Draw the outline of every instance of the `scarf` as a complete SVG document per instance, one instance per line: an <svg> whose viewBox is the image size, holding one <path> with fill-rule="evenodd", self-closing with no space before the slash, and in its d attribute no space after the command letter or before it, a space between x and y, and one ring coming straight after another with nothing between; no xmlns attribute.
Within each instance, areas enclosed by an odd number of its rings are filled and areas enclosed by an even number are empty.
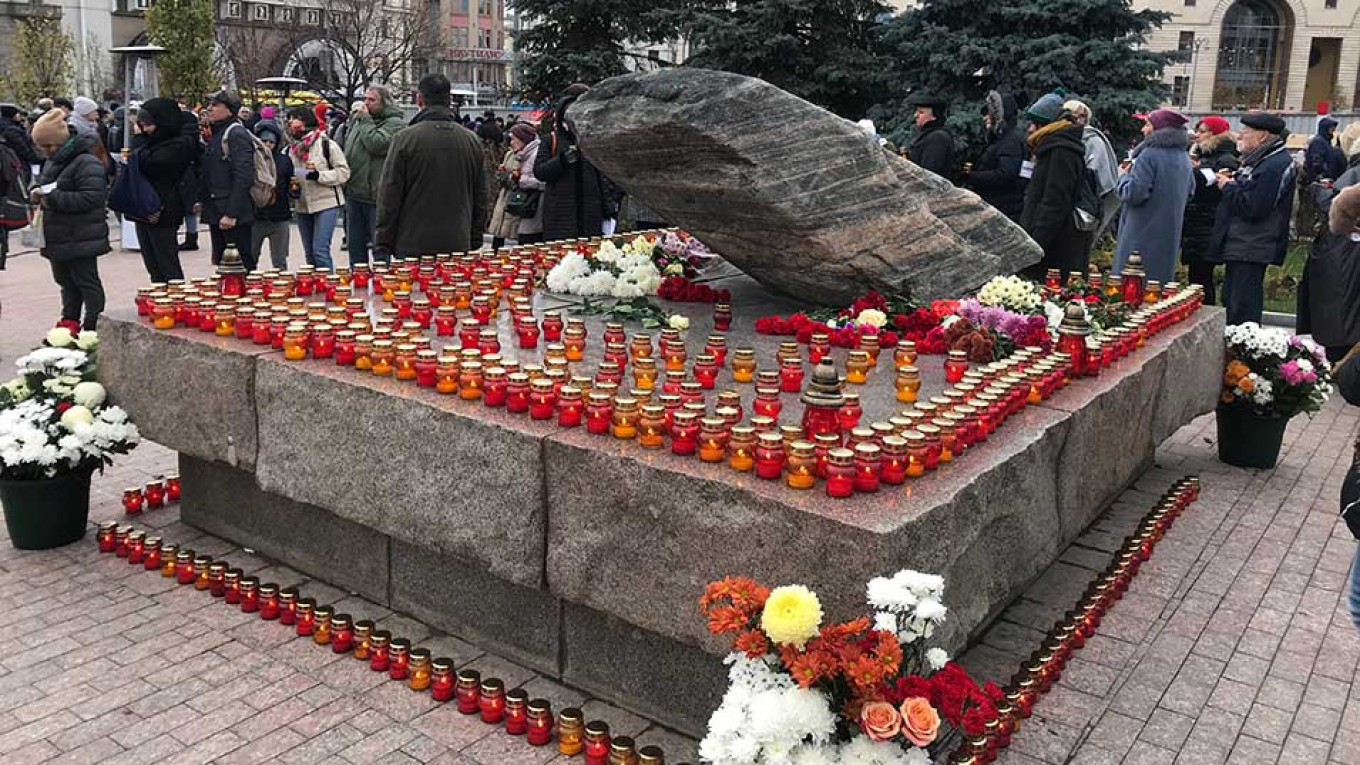
<svg viewBox="0 0 1360 765"><path fill-rule="evenodd" d="M1063 119L1059 119L1042 127L1027 137L1027 142L1031 150L1035 150L1042 141L1053 134L1060 132L1073 126L1073 122Z"/></svg>
<svg viewBox="0 0 1360 765"><path fill-rule="evenodd" d="M309 158L312 146L324 136L323 131L318 128L308 133L293 146L292 151L293 155L305 165Z"/></svg>
<svg viewBox="0 0 1360 765"><path fill-rule="evenodd" d="M1241 160L1242 167L1255 167L1271 155L1284 148L1284 140L1278 136L1272 136L1261 145L1245 154Z"/></svg>

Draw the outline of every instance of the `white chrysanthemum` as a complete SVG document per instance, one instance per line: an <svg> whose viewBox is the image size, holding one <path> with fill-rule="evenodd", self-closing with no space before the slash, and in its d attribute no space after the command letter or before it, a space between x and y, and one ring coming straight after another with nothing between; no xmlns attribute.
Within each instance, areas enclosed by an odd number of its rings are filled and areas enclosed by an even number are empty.
<svg viewBox="0 0 1360 765"><path fill-rule="evenodd" d="M98 332L91 330L80 331L75 340L77 348L87 351L94 349L99 343Z"/></svg>
<svg viewBox="0 0 1360 765"><path fill-rule="evenodd" d="M933 598L924 598L919 602L915 608L915 614L916 618L933 622L938 623L943 621L948 610L940 601Z"/></svg>
<svg viewBox="0 0 1360 765"><path fill-rule="evenodd" d="M874 619L874 629L891 633L895 635L898 631L898 618L896 614L884 611L876 613Z"/></svg>
<svg viewBox="0 0 1360 765"><path fill-rule="evenodd" d="M46 343L51 346L57 348L63 348L70 345L74 342L74 337L70 329L63 327L57 327L52 329L46 334L45 339Z"/></svg>
<svg viewBox="0 0 1360 765"><path fill-rule="evenodd" d="M930 667L934 670L938 670L944 667L948 662L950 658L947 652L937 647L927 650L925 657Z"/></svg>
<svg viewBox="0 0 1360 765"><path fill-rule="evenodd" d="M105 402L107 393L103 385L97 382L88 381L76 383L72 390L73 401L77 404L91 408L97 408Z"/></svg>

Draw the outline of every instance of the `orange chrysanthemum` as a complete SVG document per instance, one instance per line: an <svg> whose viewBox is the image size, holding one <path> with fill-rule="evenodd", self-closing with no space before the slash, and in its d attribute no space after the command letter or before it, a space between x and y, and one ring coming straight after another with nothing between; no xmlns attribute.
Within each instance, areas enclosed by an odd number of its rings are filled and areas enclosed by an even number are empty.
<svg viewBox="0 0 1360 765"><path fill-rule="evenodd" d="M710 632L714 634L722 634L730 632L740 632L748 627L750 620L750 616L734 606L726 605L721 605L711 608L708 613Z"/></svg>
<svg viewBox="0 0 1360 765"><path fill-rule="evenodd" d="M744 652L748 658L757 658L768 653L770 649L770 644L764 633L757 629L750 629L741 633L733 644L736 650Z"/></svg>

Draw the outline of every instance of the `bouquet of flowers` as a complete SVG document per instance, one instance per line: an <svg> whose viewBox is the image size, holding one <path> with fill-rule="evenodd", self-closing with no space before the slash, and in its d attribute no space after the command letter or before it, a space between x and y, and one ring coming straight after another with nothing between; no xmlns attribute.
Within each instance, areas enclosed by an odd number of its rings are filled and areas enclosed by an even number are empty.
<svg viewBox="0 0 1360 765"><path fill-rule="evenodd" d="M550 291L589 297L609 297L628 299L656 295L666 276L692 279L698 275L698 267L713 255L695 238L673 231L659 239L640 235L629 241L611 239L604 241L592 255L579 250L567 254L547 275L546 283Z"/></svg>
<svg viewBox="0 0 1360 765"><path fill-rule="evenodd" d="M1228 326L1226 332L1229 360L1225 370L1220 400L1224 406L1247 408L1262 416L1291 417L1301 412L1314 413L1325 404L1331 391L1329 366L1322 349L1310 340L1291 335L1283 329L1264 328L1254 323Z"/></svg>
<svg viewBox="0 0 1360 765"><path fill-rule="evenodd" d="M120 407L106 405L107 394L103 386L94 380L98 338L95 332L82 332L75 336L67 328L57 328L48 333L45 344L17 361L19 376L0 385L0 478L7 480L38 480L73 471L102 468L112 463L112 455L129 453L139 443L139 433Z"/></svg>
<svg viewBox="0 0 1360 765"><path fill-rule="evenodd" d="M940 323L940 316L927 308L918 308L905 299L898 297L890 298L872 290L843 309L822 309L798 313L785 317L775 315L758 318L755 323L757 333L769 335L795 336L799 343L808 343L814 334L826 334L834 347L857 348L863 335L876 335L882 348L892 348L901 338L921 342L929 330Z"/></svg>
<svg viewBox="0 0 1360 765"><path fill-rule="evenodd" d="M1035 314L1014 312L1000 306L984 304L978 299L968 299L960 302L957 312L958 316L971 322L974 326L993 331L999 342L998 357L1007 356L1019 347L1032 346L1047 347L1050 343L1050 321L1043 313Z"/></svg>
<svg viewBox="0 0 1360 765"><path fill-rule="evenodd" d="M997 276L986 283L978 292L977 301L984 306L999 307L1018 313L1034 313L1039 310L1043 301L1039 285L1017 276Z"/></svg>
<svg viewBox="0 0 1360 765"><path fill-rule="evenodd" d="M781 763L892 765L928 765L932 750L944 743L943 724L977 736L997 714L995 705L1004 693L990 682L982 689L940 649L926 644L946 615L941 577L903 569L891 577L878 577L868 583L868 602L875 610L873 617L823 626L821 605L815 593L800 585L768 589L748 578L728 577L710 584L699 603L713 634L735 634L733 653L728 656L730 687L710 720L708 731L700 746L701 757L715 765L771 765Z"/></svg>

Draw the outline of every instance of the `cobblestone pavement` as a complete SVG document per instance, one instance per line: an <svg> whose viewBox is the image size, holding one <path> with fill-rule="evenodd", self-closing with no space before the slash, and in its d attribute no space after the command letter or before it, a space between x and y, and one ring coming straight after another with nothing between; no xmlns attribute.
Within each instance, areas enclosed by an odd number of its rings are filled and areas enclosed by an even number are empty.
<svg viewBox="0 0 1360 765"><path fill-rule="evenodd" d="M1155 468L1145 475L1002 616L961 660L980 677L1006 680L1082 590L1171 481L1190 472L1203 476L1203 496L1176 523L1119 603L1016 737L1003 765L1360 763L1360 688L1354 687L1360 644L1345 609L1343 590L1355 542L1336 520L1336 500L1357 428L1357 413L1335 400L1324 413L1292 421L1279 467L1271 471L1239 471L1216 462L1213 416L1198 419L1162 446ZM555 761L552 749L535 749L364 668L208 597L95 552L90 539L65 550L21 554L0 539L0 606L8 616L0 631L0 763L287 762L428 762L515 765ZM553 700L555 708L584 703L587 718L603 718L615 730L664 747L670 762L696 761L693 742L416 623L184 526L173 506L141 515L137 523L282 584L301 582L306 593L456 660ZM44 260L24 254L0 275L0 368L28 349L55 320L56 295ZM175 468L173 453L148 443L95 481L91 520L121 518L120 490ZM115 253L100 261L111 306L127 302L145 277L136 253ZM190 276L207 273L205 251L183 258Z"/></svg>
<svg viewBox="0 0 1360 765"><path fill-rule="evenodd" d="M963 661L980 675L1008 679L1090 581L1173 480L1194 472L1203 477L1202 498L1180 517L1091 640L1036 709L999 762L1010 765L1074 763L1078 765L1360 764L1360 683L1355 682L1360 644L1346 608L1345 587L1356 542L1337 518L1339 489L1350 463L1358 413L1338 398L1314 418L1299 417L1290 423L1280 464L1272 471L1243 471L1216 462L1214 418L1202 417L1161 446L1156 464L1007 611Z"/></svg>

